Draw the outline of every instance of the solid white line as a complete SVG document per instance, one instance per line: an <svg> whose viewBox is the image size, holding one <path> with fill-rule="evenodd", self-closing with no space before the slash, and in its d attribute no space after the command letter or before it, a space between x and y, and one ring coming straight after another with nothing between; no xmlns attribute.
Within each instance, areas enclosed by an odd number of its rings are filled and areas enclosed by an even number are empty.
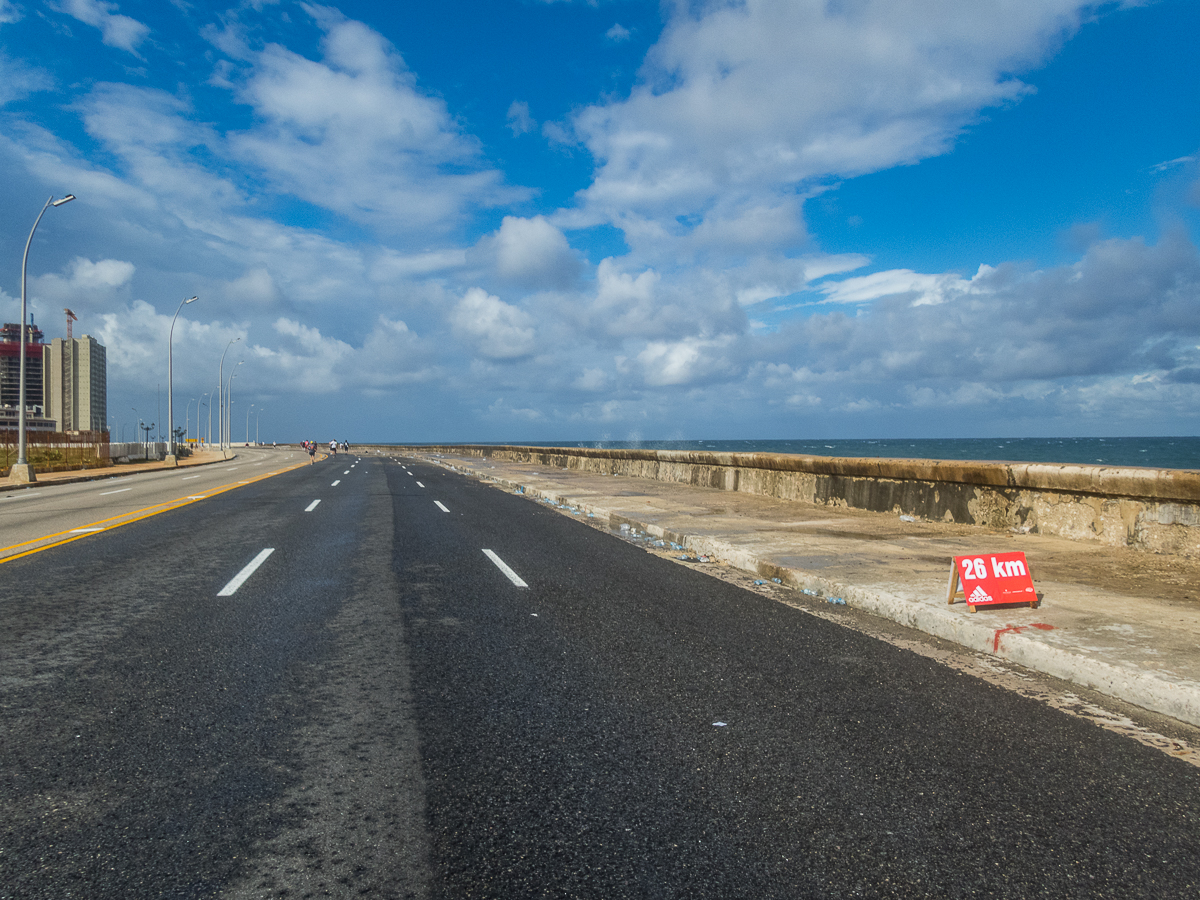
<svg viewBox="0 0 1200 900"><path fill-rule="evenodd" d="M489 549L483 549L483 553L504 573L515 586L524 588L528 587L527 583L522 579L495 553Z"/></svg>
<svg viewBox="0 0 1200 900"><path fill-rule="evenodd" d="M119 489L111 491L105 492L101 492L98 496L104 496L122 492L132 491L132 488L126 488L124 489Z"/></svg>
<svg viewBox="0 0 1200 900"><path fill-rule="evenodd" d="M261 565L274 551L274 548L268 548L263 550L246 566L218 593L218 597L232 596L241 586Z"/></svg>
<svg viewBox="0 0 1200 900"><path fill-rule="evenodd" d="M416 482L417 486L423 489L425 487L420 481Z"/></svg>
<svg viewBox="0 0 1200 900"><path fill-rule="evenodd" d="M340 479L333 481L331 485L332 486L336 486L340 483Z"/></svg>
<svg viewBox="0 0 1200 900"><path fill-rule="evenodd" d="M306 506L305 512L310 512L314 510L318 506L321 501L322 500L318 499L312 502L307 508Z"/></svg>
<svg viewBox="0 0 1200 900"><path fill-rule="evenodd" d="M449 512L448 508L443 505L440 501L435 501L435 505L439 507L443 512Z"/></svg>

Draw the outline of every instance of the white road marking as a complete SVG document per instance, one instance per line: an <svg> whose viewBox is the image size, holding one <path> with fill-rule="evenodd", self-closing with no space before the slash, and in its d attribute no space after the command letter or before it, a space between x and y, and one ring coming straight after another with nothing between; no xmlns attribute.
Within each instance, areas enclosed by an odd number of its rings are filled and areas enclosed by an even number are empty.
<svg viewBox="0 0 1200 900"><path fill-rule="evenodd" d="M190 476L186 476L180 480L187 480L194 479L202 477L201 475L194 475Z"/></svg>
<svg viewBox="0 0 1200 900"><path fill-rule="evenodd" d="M417 486L423 489L425 487L420 481L416 482Z"/></svg>
<svg viewBox="0 0 1200 900"><path fill-rule="evenodd" d="M314 510L318 506L321 501L322 500L318 499L312 502L307 508L306 506L305 512L310 512Z"/></svg>
<svg viewBox="0 0 1200 900"><path fill-rule="evenodd" d="M132 491L132 488L125 488L106 492L102 492L98 495L104 496L122 492Z"/></svg>
<svg viewBox="0 0 1200 900"><path fill-rule="evenodd" d="M188 496L187 499L192 500L198 500L208 498L204 495L196 495L194 496Z"/></svg>
<svg viewBox="0 0 1200 900"><path fill-rule="evenodd" d="M496 553L489 549L483 549L482 551L501 571L515 586L524 588L528 587L527 583L508 566Z"/></svg>
<svg viewBox="0 0 1200 900"><path fill-rule="evenodd" d="M351 471L347 470L343 472L343 475L347 475L351 473L349 472Z"/></svg>
<svg viewBox="0 0 1200 900"><path fill-rule="evenodd" d="M218 593L218 597L232 596L242 585L262 564L274 552L274 548L268 548L263 550L246 566Z"/></svg>
<svg viewBox="0 0 1200 900"><path fill-rule="evenodd" d="M435 505L439 507L443 512L449 512L448 508L439 501L435 501Z"/></svg>
<svg viewBox="0 0 1200 900"><path fill-rule="evenodd" d="M331 486L336 486L341 483L340 482L340 478L331 483Z"/></svg>
<svg viewBox="0 0 1200 900"><path fill-rule="evenodd" d="M83 528L71 530L69 533L74 534L78 534L98 532L104 530L104 528L98 527L91 527L87 528Z"/></svg>

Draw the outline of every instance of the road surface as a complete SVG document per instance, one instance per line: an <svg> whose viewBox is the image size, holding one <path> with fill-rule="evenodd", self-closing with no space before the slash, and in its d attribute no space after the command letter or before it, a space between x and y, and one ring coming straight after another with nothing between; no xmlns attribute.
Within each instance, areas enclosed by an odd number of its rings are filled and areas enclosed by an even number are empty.
<svg viewBox="0 0 1200 900"><path fill-rule="evenodd" d="M290 469L274 454L259 481L214 471L201 492L174 481L134 502L167 510L0 564L4 627L0 642L0 898L259 897L731 898L804 897L1194 897L1200 894L1200 769L923 657L668 561L537 504L432 466L353 456ZM106 518L99 491L79 491L77 511L60 488L0 504L1 534L61 533ZM172 508L171 497L207 496ZM14 504L33 522L10 521Z"/></svg>

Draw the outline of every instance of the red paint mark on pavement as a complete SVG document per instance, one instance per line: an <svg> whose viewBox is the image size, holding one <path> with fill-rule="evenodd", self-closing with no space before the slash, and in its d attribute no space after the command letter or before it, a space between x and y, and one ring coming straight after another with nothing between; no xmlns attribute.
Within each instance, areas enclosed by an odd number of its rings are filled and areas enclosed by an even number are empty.
<svg viewBox="0 0 1200 900"><path fill-rule="evenodd" d="M1054 626L1043 623L1030 623L1029 625L1023 626L1009 626L1005 628L996 630L994 634L994 639L993 652L998 653L1001 636L1010 633L1017 634L1021 634L1025 628L1032 627L1045 631L1054 630Z"/></svg>

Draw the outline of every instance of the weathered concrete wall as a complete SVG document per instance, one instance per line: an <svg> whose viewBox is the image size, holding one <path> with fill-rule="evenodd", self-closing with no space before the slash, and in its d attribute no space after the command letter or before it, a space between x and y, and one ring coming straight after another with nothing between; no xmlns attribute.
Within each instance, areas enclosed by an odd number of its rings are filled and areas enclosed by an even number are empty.
<svg viewBox="0 0 1200 900"><path fill-rule="evenodd" d="M750 493L800 502L905 514L925 519L1055 535L1158 552L1200 557L1200 471L1023 463L821 457L797 455L472 445L403 447L423 453L443 453L509 460L603 474L615 474Z"/></svg>

